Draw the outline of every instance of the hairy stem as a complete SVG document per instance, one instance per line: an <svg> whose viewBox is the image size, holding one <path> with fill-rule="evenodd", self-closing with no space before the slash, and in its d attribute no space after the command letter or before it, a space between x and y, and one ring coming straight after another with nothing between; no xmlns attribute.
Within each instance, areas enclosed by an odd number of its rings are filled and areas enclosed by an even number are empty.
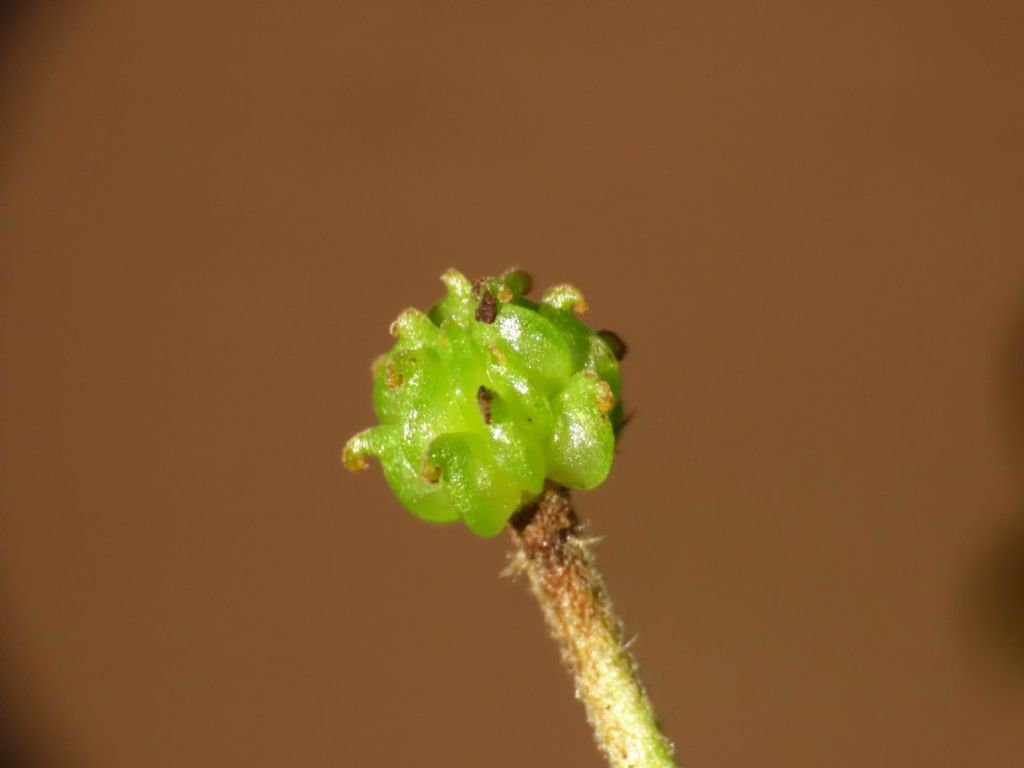
<svg viewBox="0 0 1024 768"><path fill-rule="evenodd" d="M648 696L638 676L637 666L624 643L620 621L616 617L586 540L581 535L580 524L572 507L567 489L550 485L537 502L519 509L510 522L514 540L513 571L526 573L552 633L576 681L577 697L583 701L597 742L613 768L674 768L672 745L660 731Z"/></svg>

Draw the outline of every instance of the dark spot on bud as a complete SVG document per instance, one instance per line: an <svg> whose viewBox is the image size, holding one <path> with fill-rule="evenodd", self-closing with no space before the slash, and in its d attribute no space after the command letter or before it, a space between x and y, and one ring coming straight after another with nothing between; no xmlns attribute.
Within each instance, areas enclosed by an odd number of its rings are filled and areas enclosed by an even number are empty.
<svg viewBox="0 0 1024 768"><path fill-rule="evenodd" d="M441 466L434 464L429 460L429 452L424 454L422 462L421 475L425 480L431 484L435 484L439 482L442 476L442 471Z"/></svg>
<svg viewBox="0 0 1024 768"><path fill-rule="evenodd" d="M491 401L493 398L493 393L482 385L478 388L477 395L478 405L483 416L485 424L491 424Z"/></svg>
<svg viewBox="0 0 1024 768"><path fill-rule="evenodd" d="M609 330L600 330L596 333L610 348L617 360L622 360L625 356L627 352L627 347L624 341L615 333Z"/></svg>
<svg viewBox="0 0 1024 768"><path fill-rule="evenodd" d="M394 366L394 361L392 360L387 363L385 370L385 383L389 388L394 390L401 386L404 380L403 375Z"/></svg>
<svg viewBox="0 0 1024 768"><path fill-rule="evenodd" d="M485 291L481 297L480 302L475 314L475 320L489 324L493 324L496 318L498 310L496 300L490 291Z"/></svg>

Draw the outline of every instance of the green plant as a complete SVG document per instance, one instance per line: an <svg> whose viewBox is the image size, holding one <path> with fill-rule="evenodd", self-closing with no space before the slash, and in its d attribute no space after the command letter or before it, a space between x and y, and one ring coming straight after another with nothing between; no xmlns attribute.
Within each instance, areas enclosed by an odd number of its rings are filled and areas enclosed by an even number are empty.
<svg viewBox="0 0 1024 768"><path fill-rule="evenodd" d="M448 294L427 314L415 309L405 309L391 326L395 346L374 363L373 404L381 423L355 435L344 448L343 461L352 470L365 469L369 455L379 459L389 485L402 503L420 518L438 523L462 520L479 536L494 536L508 525L516 545L512 570L526 574L576 681L600 746L616 768L672 767L671 746L660 732L588 547L570 503L568 489L589 489L602 483L612 467L616 432L623 422L618 361L625 349L615 334L591 330L575 316L587 308L581 292L568 284L549 288L538 303L528 299L531 278L519 269L472 282L454 269L442 275Z"/></svg>

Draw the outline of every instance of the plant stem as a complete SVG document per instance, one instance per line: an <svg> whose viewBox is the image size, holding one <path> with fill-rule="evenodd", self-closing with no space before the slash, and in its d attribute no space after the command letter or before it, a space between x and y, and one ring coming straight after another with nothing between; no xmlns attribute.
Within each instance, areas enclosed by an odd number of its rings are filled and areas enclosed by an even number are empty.
<svg viewBox="0 0 1024 768"><path fill-rule="evenodd" d="M578 698L583 701L598 744L613 768L675 768L672 745L660 731L652 707L640 679L636 663L623 640L621 623L615 615L588 544L581 534L581 526L571 504L568 490L551 484L537 501L520 509L510 521L515 547L511 571L526 573L563 657L575 677Z"/></svg>

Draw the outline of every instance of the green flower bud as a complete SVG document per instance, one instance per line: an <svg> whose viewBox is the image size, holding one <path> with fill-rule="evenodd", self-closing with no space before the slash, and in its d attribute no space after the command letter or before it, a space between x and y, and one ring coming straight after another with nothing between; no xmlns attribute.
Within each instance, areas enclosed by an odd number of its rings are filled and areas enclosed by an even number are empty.
<svg viewBox="0 0 1024 768"><path fill-rule="evenodd" d="M625 348L611 332L594 332L574 316L587 308L580 291L566 284L549 288L538 304L526 298L532 281L527 273L515 270L471 283L459 272L449 269L442 277L448 293L427 315L415 309L404 310L390 327L396 345L374 363L373 404L381 424L356 434L344 448L343 461L350 470L365 469L368 456L378 457L389 485L402 503L421 518L438 523L461 519L480 536L493 536L501 530L516 509L542 492L546 479L570 488L591 489L606 479L614 456L615 432L622 422L618 360Z"/></svg>

